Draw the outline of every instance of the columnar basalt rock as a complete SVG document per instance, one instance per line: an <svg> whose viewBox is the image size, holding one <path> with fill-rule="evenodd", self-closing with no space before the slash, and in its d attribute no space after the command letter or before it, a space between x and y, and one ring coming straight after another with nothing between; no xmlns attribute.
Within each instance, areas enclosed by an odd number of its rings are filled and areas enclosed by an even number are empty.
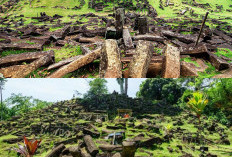
<svg viewBox="0 0 232 157"><path fill-rule="evenodd" d="M125 9L123 8L118 8L116 11L115 16L115 20L116 20L115 24L116 32L116 38L118 39L122 37L123 30L125 19Z"/></svg>
<svg viewBox="0 0 232 157"><path fill-rule="evenodd" d="M120 78L122 77L122 73L121 69L122 69L121 63L119 50L118 46L117 41L112 39L107 39L109 40L106 40L104 45L102 49L101 57L100 70L100 77L104 77L109 78L109 77L116 78Z"/></svg>
<svg viewBox="0 0 232 157"><path fill-rule="evenodd" d="M134 78L142 78L146 77L146 74L150 63L152 58L153 49L153 45L148 41L144 41L140 40L137 45L136 51L136 55L134 55L132 60L129 66L129 77Z"/></svg>
<svg viewBox="0 0 232 157"><path fill-rule="evenodd" d="M139 17L138 20L138 26L139 34L145 34L149 32L148 22L146 17Z"/></svg>
<svg viewBox="0 0 232 157"><path fill-rule="evenodd" d="M163 75L164 78L179 78L180 76L180 52L178 48L173 46L169 44L168 44L165 51L165 57L164 70L165 68Z"/></svg>

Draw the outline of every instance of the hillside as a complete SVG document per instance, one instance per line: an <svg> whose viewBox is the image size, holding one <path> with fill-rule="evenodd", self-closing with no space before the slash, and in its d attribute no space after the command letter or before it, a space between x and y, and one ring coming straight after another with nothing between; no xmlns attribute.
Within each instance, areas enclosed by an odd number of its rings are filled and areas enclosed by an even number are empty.
<svg viewBox="0 0 232 157"><path fill-rule="evenodd" d="M113 94L106 96L105 100L101 98L95 102L103 105L106 103L111 106L116 103L118 109L123 108L132 109L132 115L129 119L116 117L108 120L107 112L103 110L99 110L91 104L79 105L80 99L74 99L67 101L58 102L48 107L38 111L32 111L29 113L11 118L10 120L1 122L0 143L0 157L11 157L17 156L15 152L9 149L13 147L17 147L17 143L22 143L22 136L26 136L31 139L32 138L43 139L35 157L54 157L59 155L63 157L88 156L96 156L100 157L113 156L120 156L117 152L127 153L135 151L135 157L162 156L180 156L184 157L199 156L231 156L232 131L228 127L206 117L202 117L202 122L199 126L196 116L187 111L177 112L179 110L171 109L174 114L170 116L166 114L165 110L171 110L166 107L162 107L150 105L146 107L153 111L148 114L146 110L142 110L147 102L145 101L129 98L122 95ZM86 140L88 134L94 138L89 140L94 144L94 153L88 154L90 148ZM115 140L117 145L112 145L112 138L105 138L110 134L115 132L120 133ZM112 108L107 110L111 116L112 110L116 112L118 110ZM133 146L125 150L126 145ZM128 102L126 106L124 102ZM140 113L136 112L140 110Z"/></svg>
<svg viewBox="0 0 232 157"><path fill-rule="evenodd" d="M231 27L232 23L232 0L227 0L219 1L213 0L209 1L205 0L166 0L111 1L61 0L8 0L0 0L0 41L1 67L0 71L6 78L17 77L102 77L106 75L112 76L117 75L123 77L136 77L131 74L135 67L131 62L133 58L137 58L136 63L139 58L134 54L139 48L138 40L148 41L150 43L144 43L150 48L142 50L143 53L147 52L148 62L143 65L145 70L143 77L218 77L231 77L232 47ZM166 54L172 53L165 48L170 44L178 49L176 58L170 58L176 62L170 64L176 64L175 76L168 74L173 70L169 64L168 57L165 59ZM115 18L115 10L121 7L125 8L125 14L123 20L117 24L117 20L121 20ZM109 47L116 47L111 53L108 48L101 54L102 48L108 39L112 39L117 40L117 44L111 43ZM203 19L207 11L209 12L206 22L199 40L199 44L195 45L198 37ZM38 52L40 51L46 51L46 53L38 54L31 58L26 57L28 52ZM12 54L22 54L9 57L18 59L12 61L5 57ZM114 68L119 69L113 73L107 73L107 70ZM110 65L110 60L118 60L116 65ZM141 26L139 20L145 20ZM122 28L124 28L126 33L122 34ZM46 54L51 58L44 57L40 58ZM120 54L111 56L112 53ZM91 58L87 62L86 58ZM32 62L40 59L38 62ZM129 67L130 63L133 67ZM141 64L146 62L141 61Z"/></svg>

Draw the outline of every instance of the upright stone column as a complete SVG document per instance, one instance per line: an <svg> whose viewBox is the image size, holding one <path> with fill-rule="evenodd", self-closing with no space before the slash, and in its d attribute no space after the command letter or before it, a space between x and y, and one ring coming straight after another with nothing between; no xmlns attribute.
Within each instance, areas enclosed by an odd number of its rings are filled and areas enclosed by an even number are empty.
<svg viewBox="0 0 232 157"><path fill-rule="evenodd" d="M148 33L148 29L149 31L148 26L147 18L145 17L139 17L138 20L138 24L139 34L144 34Z"/></svg>
<svg viewBox="0 0 232 157"><path fill-rule="evenodd" d="M119 8L116 10L115 17L116 21L115 25L116 31L116 38L118 39L122 37L123 29L125 18L125 12L124 8Z"/></svg>
<svg viewBox="0 0 232 157"><path fill-rule="evenodd" d="M121 144L123 145L122 157L134 157L135 155L136 149L135 142L129 141L125 141Z"/></svg>

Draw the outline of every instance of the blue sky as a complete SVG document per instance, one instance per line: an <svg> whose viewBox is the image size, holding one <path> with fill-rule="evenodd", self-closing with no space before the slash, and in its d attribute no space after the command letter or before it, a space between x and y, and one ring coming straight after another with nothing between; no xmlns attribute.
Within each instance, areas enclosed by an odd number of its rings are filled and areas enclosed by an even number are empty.
<svg viewBox="0 0 232 157"><path fill-rule="evenodd" d="M25 96L32 96L35 98L42 100L49 101L53 102L63 100L68 100L72 98L75 91L76 90L83 94L89 89L88 82L92 79L85 79L81 78L73 79L63 79L65 78L59 79L33 79L29 78L31 79L7 79L3 92L3 98L4 100L9 97L13 93L17 94L21 93ZM146 79L135 79L131 78L128 82L129 82L128 89L128 95L131 97L135 97L136 93L139 89L139 84ZM120 90L119 86L116 81L116 79L106 79L108 83L107 84L108 89L110 93L114 91L114 90L119 92Z"/></svg>

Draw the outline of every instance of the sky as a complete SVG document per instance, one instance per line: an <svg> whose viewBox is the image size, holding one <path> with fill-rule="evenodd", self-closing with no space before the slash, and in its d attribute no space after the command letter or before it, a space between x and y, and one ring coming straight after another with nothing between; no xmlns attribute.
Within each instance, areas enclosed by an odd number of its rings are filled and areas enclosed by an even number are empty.
<svg viewBox="0 0 232 157"><path fill-rule="evenodd" d="M17 94L22 93L23 96L31 96L34 98L46 101L53 102L64 100L68 100L72 98L76 90L82 94L86 93L87 92L89 88L88 81L93 80L91 79L85 79L81 78L73 79L66 78L58 79L25 79L15 79L11 78L13 79L7 79L7 81L5 84L3 92L3 100L11 96L12 93ZM128 81L128 94L131 98L136 96L136 93L139 89L139 85L146 79L136 79L130 78ZM118 92L120 91L120 88L118 84L115 79L106 79L107 81L107 86L110 93L112 93L114 90Z"/></svg>

